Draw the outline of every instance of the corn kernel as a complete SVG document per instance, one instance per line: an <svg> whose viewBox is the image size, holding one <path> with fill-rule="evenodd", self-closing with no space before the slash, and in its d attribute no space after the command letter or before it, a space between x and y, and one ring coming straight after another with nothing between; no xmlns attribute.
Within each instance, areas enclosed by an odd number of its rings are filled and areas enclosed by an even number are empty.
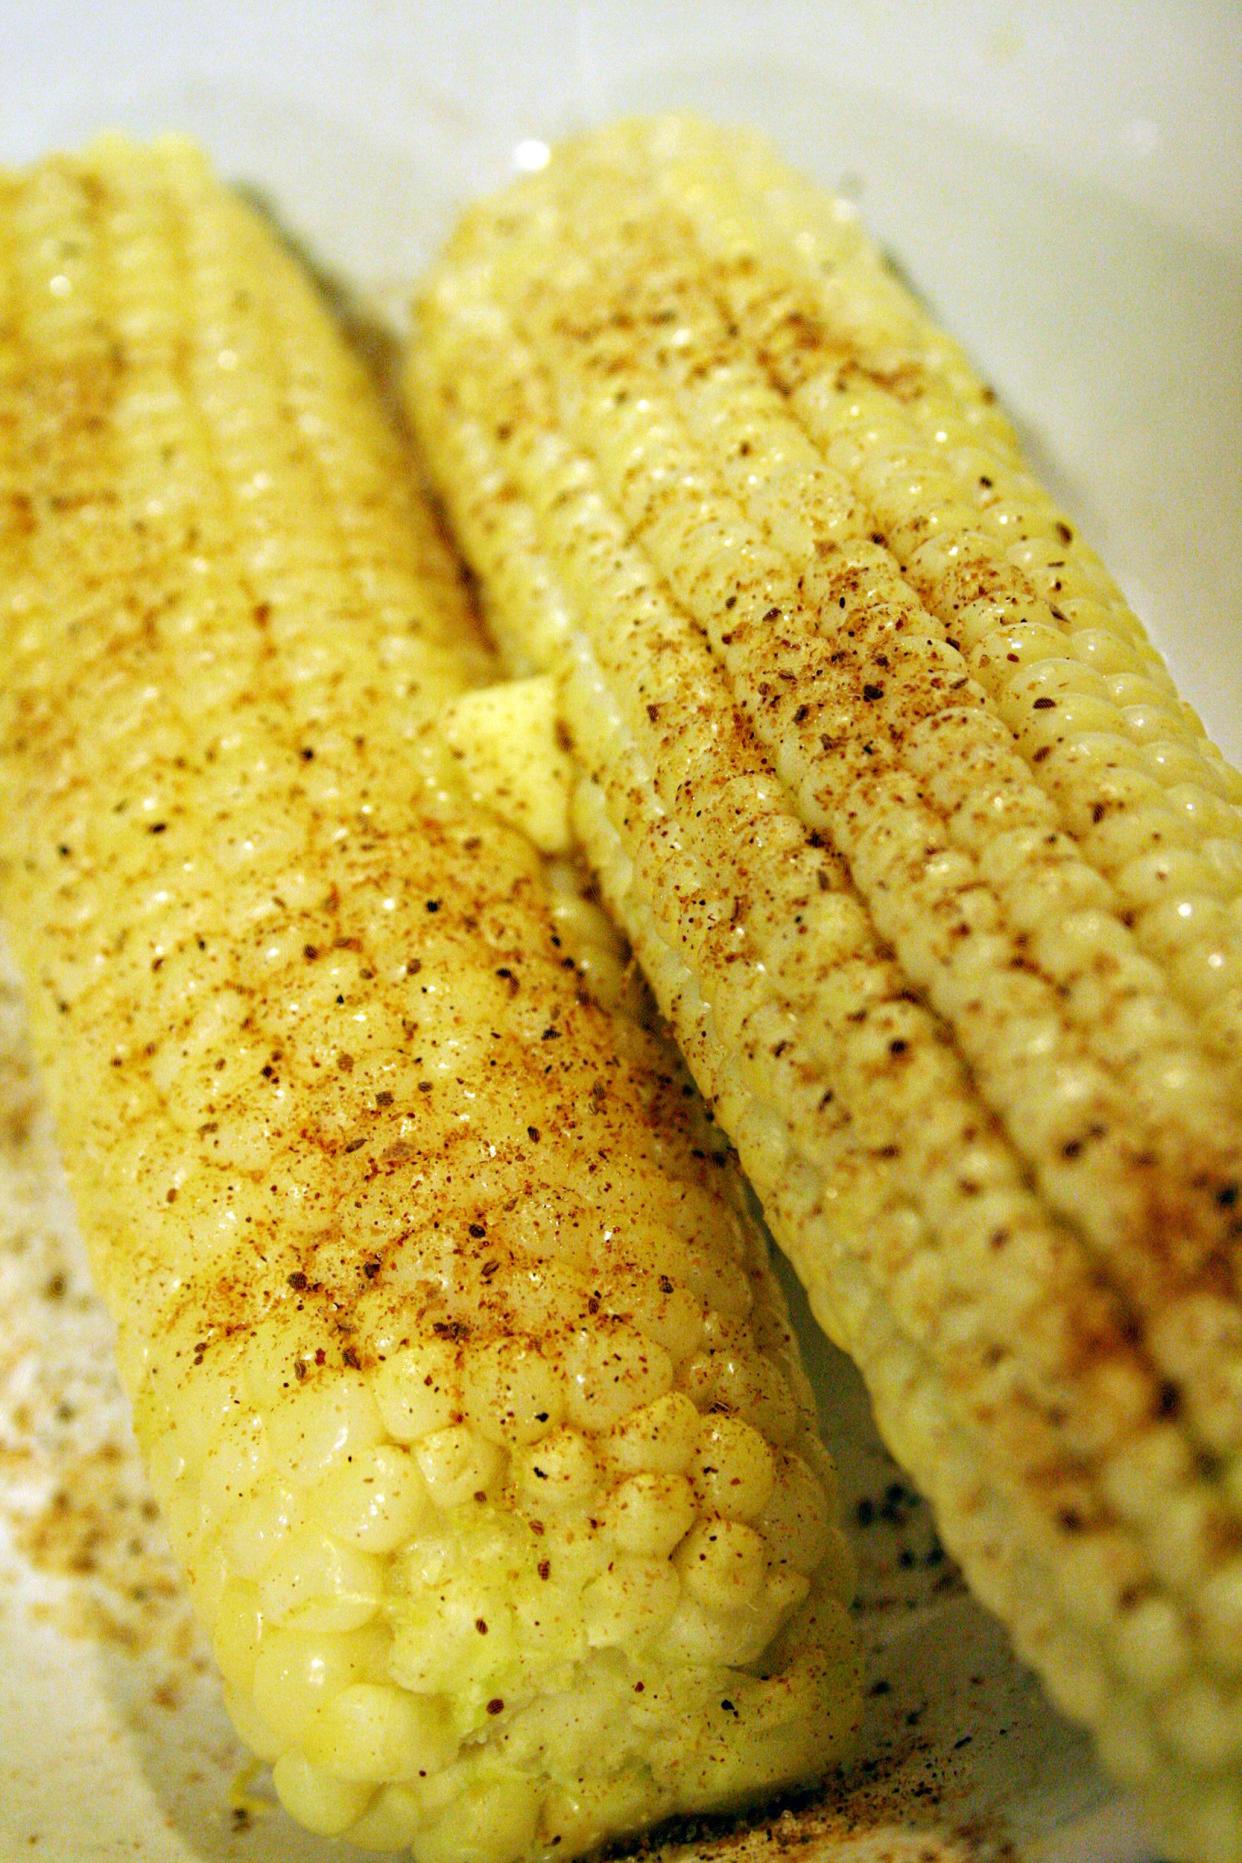
<svg viewBox="0 0 1242 1863"><path fill-rule="evenodd" d="M234 1568L240 1577L254 1580L260 1576L300 1524L303 1508L301 1496L269 1476L261 1483L252 1498L244 1504L226 1527L225 1540Z"/></svg>
<svg viewBox="0 0 1242 1863"><path fill-rule="evenodd" d="M311 1762L342 1779L369 1783L410 1782L442 1768L456 1752L457 1744L445 1703L440 1698L415 1696L375 1682L354 1682L330 1696L308 1724L300 1743Z"/></svg>
<svg viewBox="0 0 1242 1863"><path fill-rule="evenodd" d="M603 1441L609 1460L621 1469L632 1472L647 1471L658 1474L680 1474L688 1468L699 1440L700 1418L692 1401L682 1391L673 1391L632 1412L615 1425Z"/></svg>
<svg viewBox="0 0 1242 1863"><path fill-rule="evenodd" d="M466 1424L454 1424L421 1437L413 1451L429 1495L439 1509L450 1509L485 1493L498 1482L504 1462L503 1452Z"/></svg>
<svg viewBox="0 0 1242 1863"><path fill-rule="evenodd" d="M775 1477L772 1453L754 1427L735 1418L710 1416L702 1421L689 1474L699 1506L739 1520L752 1520L762 1512L772 1493Z"/></svg>
<svg viewBox="0 0 1242 1863"><path fill-rule="evenodd" d="M291 1534L266 1566L258 1586L263 1615L274 1624L314 1632L345 1632L368 1623L378 1609L382 1590L382 1570L379 1559L352 1546L346 1546L311 1525Z"/></svg>
<svg viewBox="0 0 1242 1863"><path fill-rule="evenodd" d="M269 1414L267 1430L270 1462L291 1486L309 1485L346 1454L364 1451L383 1440L384 1426L366 1381L356 1374L343 1373L331 1378L321 1378L293 1390Z"/></svg>
<svg viewBox="0 0 1242 1863"><path fill-rule="evenodd" d="M759 1534L739 1520L716 1517L700 1521L678 1550L675 1563L690 1597L707 1608L723 1611L738 1611L752 1602L764 1581L768 1564L767 1544Z"/></svg>
<svg viewBox="0 0 1242 1863"><path fill-rule="evenodd" d="M544 1436L561 1420L565 1401L561 1381L554 1366L533 1340L516 1337L497 1340L465 1356L462 1378L463 1401L469 1421L487 1441L503 1445L529 1445Z"/></svg>
<svg viewBox="0 0 1242 1863"><path fill-rule="evenodd" d="M373 1796L373 1787L363 1783L350 1783L314 1766L301 1753L289 1752L278 1757L273 1768L273 1783L281 1802L293 1817L308 1830L327 1837L342 1835L363 1816Z"/></svg>
<svg viewBox="0 0 1242 1863"><path fill-rule="evenodd" d="M263 1626L251 1670L251 1685L255 1710L285 1745L300 1744L310 1720L333 1696L352 1684L382 1674L388 1638L378 1626L372 1625L340 1634Z"/></svg>
<svg viewBox="0 0 1242 1863"><path fill-rule="evenodd" d="M223 1590L213 1627L212 1648L217 1664L225 1680L243 1693L251 1689L262 1626L257 1587L241 1579L231 1579Z"/></svg>
<svg viewBox="0 0 1242 1863"><path fill-rule="evenodd" d="M815 1570L828 1549L830 1524L827 1502L822 1485L806 1461L799 1455L786 1451L776 1457L773 1488L763 1507L754 1517L754 1523L773 1548L775 1556L788 1561L798 1570L808 1572Z"/></svg>
<svg viewBox="0 0 1242 1863"><path fill-rule="evenodd" d="M392 1444L381 1444L346 1456L331 1469L314 1494L314 1507L326 1531L337 1539L378 1555L392 1551L430 1524L434 1516L430 1496L411 1452Z"/></svg>
<svg viewBox="0 0 1242 1863"><path fill-rule="evenodd" d="M516 1777L483 1778L473 1783L466 1797L455 1802L451 1813L416 1839L413 1847L415 1863L515 1863L534 1845L539 1805L529 1782Z"/></svg>
<svg viewBox="0 0 1242 1863"><path fill-rule="evenodd" d="M380 1366L374 1381L374 1390L384 1424L390 1435L400 1442L414 1442L456 1421L461 1405L458 1374L458 1348L443 1340L430 1340L399 1352Z"/></svg>
<svg viewBox="0 0 1242 1863"><path fill-rule="evenodd" d="M204 1455L199 1490L199 1504L204 1522L220 1521L251 1496L269 1464L265 1425L257 1412L234 1410L226 1417L219 1434Z"/></svg>
<svg viewBox="0 0 1242 1863"><path fill-rule="evenodd" d="M349 1829L350 1842L365 1851L392 1852L409 1849L427 1820L425 1794L398 1784L389 1784L380 1788L359 1820Z"/></svg>
<svg viewBox="0 0 1242 1863"><path fill-rule="evenodd" d="M259 1759L269 1764L276 1760L286 1745L285 1740L264 1721L247 1693L226 1682L224 1689L224 1703L231 1722L240 1739Z"/></svg>
<svg viewBox="0 0 1242 1863"><path fill-rule="evenodd" d="M681 1589L677 1573L666 1559L619 1554L587 1589L583 1600L588 1640L592 1647L615 1646L624 1649L641 1647L662 1630L673 1614Z"/></svg>
<svg viewBox="0 0 1242 1863"><path fill-rule="evenodd" d="M536 1444L514 1454L512 1474L525 1501L543 1510L555 1512L577 1507L586 1502L598 1489L602 1472L592 1446L582 1433L561 1425Z"/></svg>
<svg viewBox="0 0 1242 1863"><path fill-rule="evenodd" d="M602 1431L668 1392L673 1384L673 1366L666 1350L623 1325L577 1335L566 1354L567 1389L566 1408L569 1421L591 1431Z"/></svg>
<svg viewBox="0 0 1242 1863"><path fill-rule="evenodd" d="M604 1523L614 1541L624 1551L653 1559L666 1558L695 1522L696 1508L690 1485L683 1477L642 1473L625 1480L611 1492L604 1510Z"/></svg>

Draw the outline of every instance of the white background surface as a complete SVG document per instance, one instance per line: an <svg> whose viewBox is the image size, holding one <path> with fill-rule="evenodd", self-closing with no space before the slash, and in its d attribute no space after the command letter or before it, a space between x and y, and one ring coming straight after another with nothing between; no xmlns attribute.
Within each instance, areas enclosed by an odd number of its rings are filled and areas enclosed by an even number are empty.
<svg viewBox="0 0 1242 1863"><path fill-rule="evenodd" d="M106 127L189 130L206 141L226 174L262 190L319 256L394 309L461 201L507 174L515 145L626 110L685 105L766 127L794 160L858 200L866 220L998 387L1040 468L1115 571L1222 743L1242 757L1242 470L1242 10L1236 4L869 0L811 3L452 5L399 0L198 5L117 0L24 6L0 0L0 160L22 161ZM337 1854L272 1819L234 1836L219 1798L233 1757L210 1683L187 1683L180 1711L152 1712L143 1675L126 1658L27 1620L19 1595L35 1585L23 1574L0 1595L0 1859L243 1859L266 1863ZM951 1749L957 1687L972 1661L988 1668L988 1715L1013 1723L1009 1747L981 1738L961 1789L1008 1816L1022 1857L1045 1863L1128 1863L1144 1850L1124 1808L1111 1806L1080 1745L1047 1714L974 1607L903 1618L894 1657L934 1701L929 1722ZM880 1470L859 1416L835 1427L852 1497L868 1493ZM906 1857L899 1831L868 1849L829 1843L823 1857ZM990 1857L984 1847L935 1851L949 1863Z"/></svg>

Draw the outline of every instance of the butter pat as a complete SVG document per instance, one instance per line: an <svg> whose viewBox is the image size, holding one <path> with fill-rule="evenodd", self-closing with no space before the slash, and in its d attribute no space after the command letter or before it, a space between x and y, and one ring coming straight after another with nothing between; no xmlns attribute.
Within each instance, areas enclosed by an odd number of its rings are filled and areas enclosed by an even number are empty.
<svg viewBox="0 0 1242 1863"><path fill-rule="evenodd" d="M569 807L572 764L558 737L554 683L551 675L539 675L466 692L454 700L443 715L442 728L461 781L474 802L490 810L524 833L545 854L564 854L571 846Z"/></svg>

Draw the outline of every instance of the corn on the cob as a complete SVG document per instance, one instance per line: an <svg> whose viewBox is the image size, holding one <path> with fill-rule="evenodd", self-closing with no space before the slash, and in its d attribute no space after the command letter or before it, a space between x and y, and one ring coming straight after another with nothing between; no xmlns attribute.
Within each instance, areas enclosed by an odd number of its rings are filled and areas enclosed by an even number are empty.
<svg viewBox="0 0 1242 1863"><path fill-rule="evenodd" d="M1242 784L1207 739L1108 575L1025 470L991 395L864 242L852 211L794 178L760 141L666 119L619 125L555 152L548 170L471 212L426 289L408 379L411 407L499 640L515 669L554 668L578 766L574 821L612 907L831 1335L860 1363L888 1440L934 1501L949 1544L1066 1710L1094 1728L1106 1764L1143 1794L1181 1855L1230 1863L1242 1857L1242 1316L1238 1298L1242 1168Z"/></svg>
<svg viewBox="0 0 1242 1863"><path fill-rule="evenodd" d="M449 558L411 489L409 463L315 293L255 214L218 186L190 147L108 142L0 181L0 589L7 650L0 723L2 893L65 1155L155 1488L218 1658L238 1731L272 1767L280 1798L310 1828L439 1863L567 1855L673 1811L727 1804L831 1764L856 1717L858 1691L844 1602L848 1563L775 1284L703 1113L655 1038L591 998L556 933L557 909L533 847L457 789L436 719L485 659Z"/></svg>

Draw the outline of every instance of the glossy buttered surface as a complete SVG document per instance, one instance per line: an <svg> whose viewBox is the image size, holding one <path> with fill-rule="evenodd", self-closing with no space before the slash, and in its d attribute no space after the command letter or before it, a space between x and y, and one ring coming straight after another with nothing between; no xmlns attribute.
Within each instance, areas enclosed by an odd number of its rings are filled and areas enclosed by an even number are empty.
<svg viewBox="0 0 1242 1863"><path fill-rule="evenodd" d="M771 9L761 24L737 9L545 8L536 26L499 10L420 9L417 28L370 3L318 15L271 8L242 35L227 10L158 21L96 8L69 31L53 9L32 9L15 44L3 155L23 160L117 120L143 130L175 125L203 137L228 172L255 183L318 254L396 312L457 207L566 128L631 108L684 104L766 128L820 180L845 190L1017 414L1028 453L1107 560L1228 750L1241 696L1227 629L1239 500L1232 464L1239 372L1226 366L1239 321L1237 228L1226 183L1237 124L1227 96L1230 9L1138 9L1124 29L1108 9L1046 7L1036 22L999 5L942 9L897 23L885 9ZM107 1854L115 1832L150 1856L290 1854L263 1818L235 1832L221 1797L235 1761L211 1687L198 1676L105 1385L105 1329L84 1300L39 1117L13 1123L5 1170L12 1229L3 1264L16 1315L8 1383L6 1513L24 1511L21 1594L53 1601L54 1623L5 1619L5 1835ZM984 1620L958 1596L919 1506L885 1499L893 1481L860 1422L841 1425L843 1372L827 1357L845 1493L856 1518L867 1638L874 1647L871 1739L888 1775L918 1789L900 1804L872 1796L877 1854L916 1854L936 1833L947 1854L988 1855L994 1829L1094 1859L1142 1854L1125 1813L1100 1812L1076 1852L1073 1820L1105 1795L1077 1740L1047 1713ZM136 1666L119 1646L60 1636L66 1613L149 1646ZM44 1763L50 1743L84 1782L82 1823ZM843 1840L826 1817L819 1840L826 1856Z"/></svg>

